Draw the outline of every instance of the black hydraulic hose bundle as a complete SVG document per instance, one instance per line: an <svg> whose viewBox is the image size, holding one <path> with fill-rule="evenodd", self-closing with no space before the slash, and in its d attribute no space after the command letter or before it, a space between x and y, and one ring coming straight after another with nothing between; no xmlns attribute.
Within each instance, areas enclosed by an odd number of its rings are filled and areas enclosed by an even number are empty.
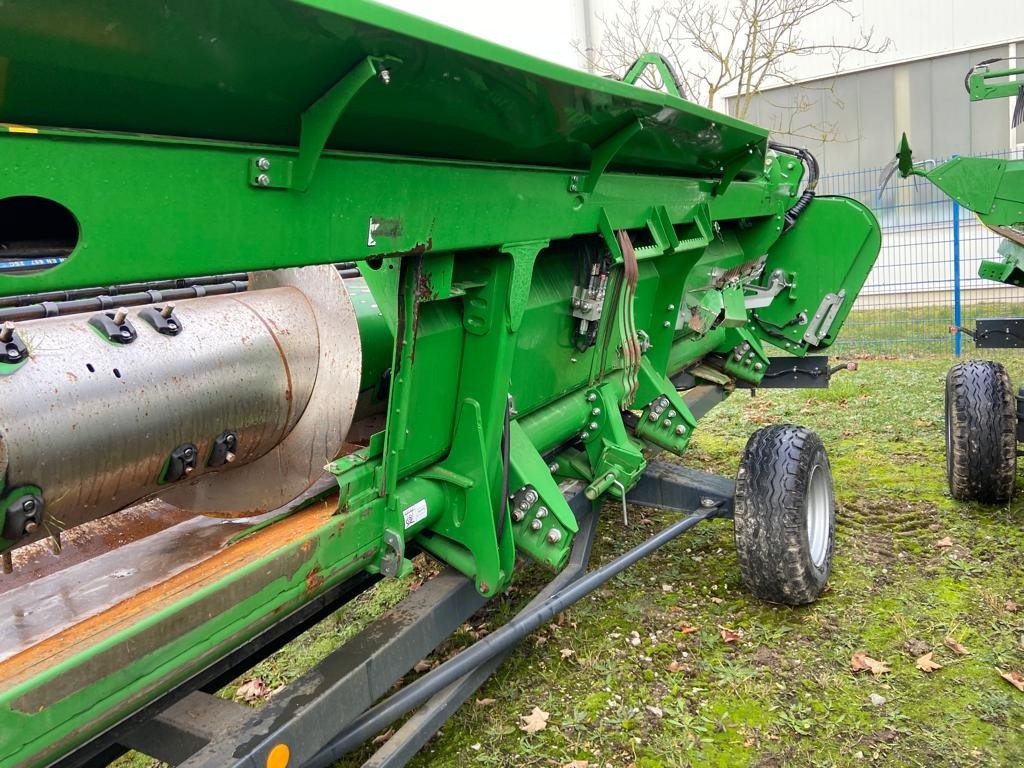
<svg viewBox="0 0 1024 768"><path fill-rule="evenodd" d="M785 215L786 230L790 229L798 218L810 204L816 195L816 189L820 176L820 168L816 159L810 151L806 149L769 141L769 148L777 152L792 155L800 159L807 169L807 176L805 188L797 202Z"/></svg>

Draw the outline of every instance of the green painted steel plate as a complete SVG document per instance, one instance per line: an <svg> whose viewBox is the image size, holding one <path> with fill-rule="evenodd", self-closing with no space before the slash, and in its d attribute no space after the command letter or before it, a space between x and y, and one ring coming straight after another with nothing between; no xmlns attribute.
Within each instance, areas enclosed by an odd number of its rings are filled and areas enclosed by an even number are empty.
<svg viewBox="0 0 1024 768"><path fill-rule="evenodd" d="M761 168L767 131L677 98L542 61L363 0L209 0L177 3L152 0L7 0L0 16L0 121L28 125L125 132L297 146L301 113L368 55L395 57L390 85L375 80L365 85L345 111L328 142L328 148L360 152L587 169L594 148L639 118L646 126L616 157L609 168L624 171L719 175L721 166L735 164L755 174Z"/></svg>

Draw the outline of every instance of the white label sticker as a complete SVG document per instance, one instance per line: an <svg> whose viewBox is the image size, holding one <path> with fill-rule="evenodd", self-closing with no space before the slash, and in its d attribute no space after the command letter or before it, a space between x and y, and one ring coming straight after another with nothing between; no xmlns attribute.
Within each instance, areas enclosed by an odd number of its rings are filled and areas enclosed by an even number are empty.
<svg viewBox="0 0 1024 768"><path fill-rule="evenodd" d="M428 513L428 509L426 500L422 499L404 510L403 513L405 529L407 529L426 518Z"/></svg>

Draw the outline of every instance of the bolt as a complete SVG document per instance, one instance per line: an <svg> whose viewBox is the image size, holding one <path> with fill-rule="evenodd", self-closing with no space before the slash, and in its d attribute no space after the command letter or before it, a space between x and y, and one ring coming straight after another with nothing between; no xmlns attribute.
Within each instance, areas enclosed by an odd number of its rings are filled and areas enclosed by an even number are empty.
<svg viewBox="0 0 1024 768"><path fill-rule="evenodd" d="M598 407L596 407L592 409L591 414L594 416L599 416L601 413L601 409Z"/></svg>
<svg viewBox="0 0 1024 768"><path fill-rule="evenodd" d="M545 518L549 514L549 510L544 506L540 506L537 511L535 515L536 519L541 519Z"/></svg>
<svg viewBox="0 0 1024 768"><path fill-rule="evenodd" d="M703 508L712 508L717 506L717 502L713 499L709 497L701 497L700 503Z"/></svg>
<svg viewBox="0 0 1024 768"><path fill-rule="evenodd" d="M526 492L525 498L531 505L537 502L539 497L535 490L532 489Z"/></svg>
<svg viewBox="0 0 1024 768"><path fill-rule="evenodd" d="M652 411L649 415L649 421L654 422L656 422L658 418L658 414L654 411Z"/></svg>
<svg viewBox="0 0 1024 768"><path fill-rule="evenodd" d="M553 474L558 472L560 468L559 462L553 462L548 467L549 471Z"/></svg>
<svg viewBox="0 0 1024 768"><path fill-rule="evenodd" d="M588 402L593 402L597 400L597 395L592 392L587 395L587 398L586 398Z"/></svg>
<svg viewBox="0 0 1024 768"><path fill-rule="evenodd" d="M547 537L547 541L552 544L555 544L559 542L562 536L561 532L557 529L552 528L548 533Z"/></svg>
<svg viewBox="0 0 1024 768"><path fill-rule="evenodd" d="M30 514L35 511L37 505L35 500L31 498L23 500L22 506L22 510L26 513Z"/></svg>
<svg viewBox="0 0 1024 768"><path fill-rule="evenodd" d="M194 449L190 448L186 448L183 452L183 457L187 460L193 460L195 453Z"/></svg>
<svg viewBox="0 0 1024 768"><path fill-rule="evenodd" d="M233 463L236 459L236 454L230 451L225 454L225 461L228 463Z"/></svg>
<svg viewBox="0 0 1024 768"><path fill-rule="evenodd" d="M8 321L3 323L3 325L0 329L0 342L8 342L12 339L15 327L13 322Z"/></svg>
<svg viewBox="0 0 1024 768"><path fill-rule="evenodd" d="M685 434L686 430L685 426L681 425L680 425L676 427L675 432L676 435L681 436Z"/></svg>
<svg viewBox="0 0 1024 768"><path fill-rule="evenodd" d="M24 532L27 534L32 534L38 529L38 525L35 521L27 521L24 527Z"/></svg>
<svg viewBox="0 0 1024 768"><path fill-rule="evenodd" d="M271 163L269 159L265 157L260 157L256 162L256 166L259 170L264 171L269 170L271 166Z"/></svg>
<svg viewBox="0 0 1024 768"><path fill-rule="evenodd" d="M598 423L596 422L591 422L588 426L589 430L592 431L597 431L599 427Z"/></svg>
<svg viewBox="0 0 1024 768"><path fill-rule="evenodd" d="M189 475L193 473L194 471L194 467L190 466L186 466L184 469L184 473L185 475Z"/></svg>
<svg viewBox="0 0 1024 768"><path fill-rule="evenodd" d="M127 311L123 308L119 308L115 310L113 318L113 322L117 325L122 325L127 317Z"/></svg>
<svg viewBox="0 0 1024 768"><path fill-rule="evenodd" d="M512 512L512 518L514 522L521 522L525 517L525 512L517 509Z"/></svg>
<svg viewBox="0 0 1024 768"><path fill-rule="evenodd" d="M659 407L663 409L668 407L671 404L667 397L662 396L658 401Z"/></svg>
<svg viewBox="0 0 1024 768"><path fill-rule="evenodd" d="M677 414L675 410L669 410L667 416L670 418L674 418L678 415Z"/></svg>
<svg viewBox="0 0 1024 768"><path fill-rule="evenodd" d="M670 427L672 424L672 420L667 418L661 424L665 427Z"/></svg>
<svg viewBox="0 0 1024 768"><path fill-rule="evenodd" d="M391 74L389 70L383 68L378 74L380 81L385 85L389 85L391 81Z"/></svg>
<svg viewBox="0 0 1024 768"><path fill-rule="evenodd" d="M542 522L538 519L534 519L530 524L530 530L536 531L540 530L542 526Z"/></svg>
<svg viewBox="0 0 1024 768"><path fill-rule="evenodd" d="M175 305L171 303L164 306L160 311L161 316L166 319L170 318L174 311Z"/></svg>
<svg viewBox="0 0 1024 768"><path fill-rule="evenodd" d="M671 327L671 323L670 321L666 321L663 323L663 327L666 328L666 329Z"/></svg>
<svg viewBox="0 0 1024 768"><path fill-rule="evenodd" d="M527 501L523 500L525 501L520 502L518 506L520 510L521 510L525 511L529 509L530 505Z"/></svg>
<svg viewBox="0 0 1024 768"><path fill-rule="evenodd" d="M669 311L670 312L675 310L676 308L677 307L673 304L669 304L667 307L667 311Z"/></svg>
<svg viewBox="0 0 1024 768"><path fill-rule="evenodd" d="M266 173L262 173L257 176L256 181L257 185L262 187L266 187L270 185L270 178Z"/></svg>
<svg viewBox="0 0 1024 768"><path fill-rule="evenodd" d="M757 371L761 371L763 368L763 364L759 362L755 363L754 368Z"/></svg>
<svg viewBox="0 0 1024 768"><path fill-rule="evenodd" d="M588 440L590 436L588 432L585 431L580 434L580 439L584 441Z"/></svg>

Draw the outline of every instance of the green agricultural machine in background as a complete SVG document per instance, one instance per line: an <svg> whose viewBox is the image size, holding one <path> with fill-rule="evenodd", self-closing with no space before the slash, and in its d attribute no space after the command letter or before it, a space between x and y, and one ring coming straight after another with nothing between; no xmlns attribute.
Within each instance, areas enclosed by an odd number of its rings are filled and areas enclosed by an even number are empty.
<svg viewBox="0 0 1024 768"><path fill-rule="evenodd" d="M967 361L954 365L947 374L945 402L947 477L953 498L991 503L1004 503L1012 497L1017 475L1017 442L1024 442L1024 387L1016 396L1004 366L994 361ZM1024 159L957 157L931 168L913 162L910 146L904 134L895 164L902 176L923 176L965 208L975 213L982 224L1003 238L998 250L1001 260L983 260L978 270L981 278L1016 286L1024 286ZM975 65L964 81L971 101L1015 98L1010 127L1017 128L1024 122L1024 67L993 69L1002 60L994 59ZM973 338L978 348L1024 348L1024 317L977 319L975 329L950 327Z"/></svg>
<svg viewBox="0 0 1024 768"><path fill-rule="evenodd" d="M549 64L361 0L211 0L207 2L8 0L0 9L0 330L0 460L3 466L0 541L7 573L0 581L0 767L104 765L130 748L191 768L322 766L418 707L369 765L403 765L524 636L632 563L702 521L733 517L743 582L758 596L787 605L814 601L830 573L834 531L832 480L824 447L812 432L789 424L764 428L750 437L736 482L656 459L661 452L684 456L701 416L732 392L770 386L825 386L834 370L820 353L833 343L880 249L880 230L870 211L854 200L814 195L818 167L807 151L771 142L766 130L663 93L616 81ZM210 694L381 578L407 575L418 552L439 560L444 570L354 639L255 711ZM508 625L375 706L402 676L512 579L518 557L538 561L556 573L547 588ZM686 513L665 531L596 570L584 572L601 503L611 503L610 536L633 503Z"/></svg>

